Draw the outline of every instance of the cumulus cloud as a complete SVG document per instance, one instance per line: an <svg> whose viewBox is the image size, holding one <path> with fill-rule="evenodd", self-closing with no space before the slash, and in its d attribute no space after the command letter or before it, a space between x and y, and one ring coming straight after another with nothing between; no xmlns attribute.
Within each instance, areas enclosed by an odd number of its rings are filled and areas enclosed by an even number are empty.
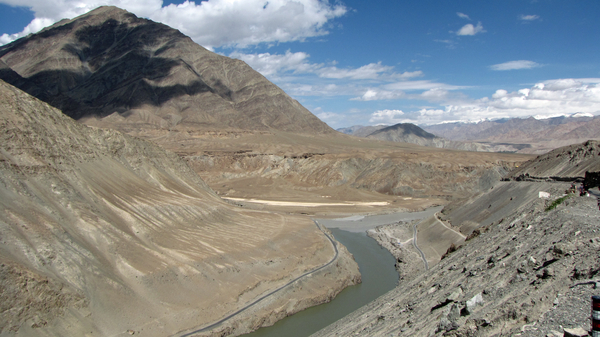
<svg viewBox="0 0 600 337"><path fill-rule="evenodd" d="M537 15L520 15L519 18L520 20L525 21L532 21L540 19L541 18Z"/></svg>
<svg viewBox="0 0 600 337"><path fill-rule="evenodd" d="M245 47L265 43L300 41L308 38L329 34L325 26L329 21L342 16L348 11L342 4L331 5L326 0L211 0L199 2L187 1L178 5L173 4L163 7L162 0L46 0L0 0L7 5L27 7L33 11L36 19L45 19L44 24L48 25L64 18L71 18L85 13L101 5L113 5L129 11L141 17L146 17L178 29L198 43L210 49L218 47ZM9 35L3 36L3 41L25 36L21 33L13 37Z"/></svg>
<svg viewBox="0 0 600 337"><path fill-rule="evenodd" d="M0 46L11 42L15 40L33 33L35 33L48 26L49 26L55 22L54 20L46 18L35 18L32 22L25 27L21 32L14 34L2 34L0 37Z"/></svg>
<svg viewBox="0 0 600 337"><path fill-rule="evenodd" d="M470 17L466 14L459 12L456 13L458 17L465 19L470 20Z"/></svg>
<svg viewBox="0 0 600 337"><path fill-rule="evenodd" d="M474 26L471 24L467 24L463 26L460 30L456 32L457 35L462 36L471 36L476 35L476 34L485 32L485 31L480 21L477 25L478 26Z"/></svg>
<svg viewBox="0 0 600 337"><path fill-rule="evenodd" d="M525 60L516 60L490 66L491 70L502 71L508 70L529 69L537 67L540 67L541 65L533 61Z"/></svg>
<svg viewBox="0 0 600 337"><path fill-rule="evenodd" d="M328 21L344 15L348 10L342 5L330 5L328 1L316 0L246 0L242 1L230 0L209 0L197 4L191 0L179 5L169 5L152 14L150 18L164 23L180 30L201 45L211 47L245 47L262 43L298 41L311 37L320 36L328 34L325 25Z"/></svg>
<svg viewBox="0 0 600 337"><path fill-rule="evenodd" d="M65 18L73 18L89 11L103 5L109 5L118 7L129 11L139 16L148 17L153 13L162 7L163 0L70 0L1 0L0 2L12 6L26 7L33 11L35 18L45 18L55 22Z"/></svg>

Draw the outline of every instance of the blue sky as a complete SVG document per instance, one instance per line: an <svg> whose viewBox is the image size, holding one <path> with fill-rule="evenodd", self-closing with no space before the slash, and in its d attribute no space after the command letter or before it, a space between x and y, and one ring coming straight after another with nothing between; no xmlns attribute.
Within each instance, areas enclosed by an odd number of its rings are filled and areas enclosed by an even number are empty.
<svg viewBox="0 0 600 337"><path fill-rule="evenodd" d="M401 1L241 0L211 0L203 2L143 0L0 0L0 43L6 43L66 17L72 18L100 5L114 5L128 10L139 16L162 22L178 29L209 49L224 55L241 59L275 83L334 128L356 125L391 124L409 122L422 125L454 121L475 121L492 118L535 116L541 118L574 113L600 115L600 0L567 1L549 0L525 1Z"/></svg>

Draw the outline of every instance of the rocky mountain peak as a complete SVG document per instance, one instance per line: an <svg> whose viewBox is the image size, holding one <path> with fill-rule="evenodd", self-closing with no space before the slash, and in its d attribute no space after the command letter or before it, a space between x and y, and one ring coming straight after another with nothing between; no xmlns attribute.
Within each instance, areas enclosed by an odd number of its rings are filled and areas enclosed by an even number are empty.
<svg viewBox="0 0 600 337"><path fill-rule="evenodd" d="M100 7L88 13L71 20L63 20L37 34L31 35L0 48L0 59L6 66L0 69L0 78L22 89L59 109L73 118L90 124L120 129L133 127L167 129L178 128L213 129L278 130L317 134L334 132L329 127L279 88L241 61L218 55L205 49L180 32L165 25L141 18L116 7ZM119 124L103 119L116 113L124 118Z"/></svg>

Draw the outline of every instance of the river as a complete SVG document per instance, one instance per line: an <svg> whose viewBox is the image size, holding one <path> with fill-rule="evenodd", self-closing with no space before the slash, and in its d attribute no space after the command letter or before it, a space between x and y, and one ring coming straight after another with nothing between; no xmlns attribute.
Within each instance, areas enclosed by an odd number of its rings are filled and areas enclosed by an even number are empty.
<svg viewBox="0 0 600 337"><path fill-rule="evenodd" d="M401 213L367 216L356 216L339 219L319 220L317 221L330 229L336 240L342 243L353 255L359 266L362 277L362 283L345 289L331 302L309 308L279 321L270 327L262 328L243 337L303 337L308 336L329 325L394 288L398 281L398 275L394 267L395 260L391 254L374 240L366 235L366 230L380 225L423 218L431 215L441 209L441 207L434 207L422 212Z"/></svg>

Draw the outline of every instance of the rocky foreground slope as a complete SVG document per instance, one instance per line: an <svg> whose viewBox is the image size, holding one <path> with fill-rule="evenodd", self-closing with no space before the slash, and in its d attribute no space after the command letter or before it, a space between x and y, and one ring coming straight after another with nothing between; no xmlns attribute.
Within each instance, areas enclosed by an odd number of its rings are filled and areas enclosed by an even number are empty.
<svg viewBox="0 0 600 337"><path fill-rule="evenodd" d="M335 256L334 246L309 218L242 209L223 202L180 157L148 142L113 131L86 127L44 103L0 81L0 333L4 336L112 336L139 333L145 336L164 336L204 326L220 319L304 273L323 266ZM342 246L338 244L339 256L332 265L287 288L218 327L219 333L238 334L249 331L311 305L329 300L344 287L360 280L356 263Z"/></svg>
<svg viewBox="0 0 600 337"><path fill-rule="evenodd" d="M465 239L457 241L452 249L447 249L451 243L431 239L422 241L420 236L427 236L427 219L418 225L418 246L425 251L428 246L446 251L443 257L427 254L430 270L425 270L423 262L411 243L412 224L395 224L376 229L372 234L397 257L402 278L397 288L368 305L314 335L319 336L361 335L368 336L545 336L562 335L563 328L581 328L589 331L590 296L600 292L600 214L597 188L592 196L569 195L566 199L561 199L571 183L551 181L504 181L498 183L486 193L465 203L449 205L440 216L448 229L465 235ZM551 193L550 199L539 199L539 191ZM540 164L545 161L541 157L524 166ZM576 147L583 149L589 147L587 143ZM570 163L575 166L580 162L575 160ZM552 172L548 166L545 173Z"/></svg>

